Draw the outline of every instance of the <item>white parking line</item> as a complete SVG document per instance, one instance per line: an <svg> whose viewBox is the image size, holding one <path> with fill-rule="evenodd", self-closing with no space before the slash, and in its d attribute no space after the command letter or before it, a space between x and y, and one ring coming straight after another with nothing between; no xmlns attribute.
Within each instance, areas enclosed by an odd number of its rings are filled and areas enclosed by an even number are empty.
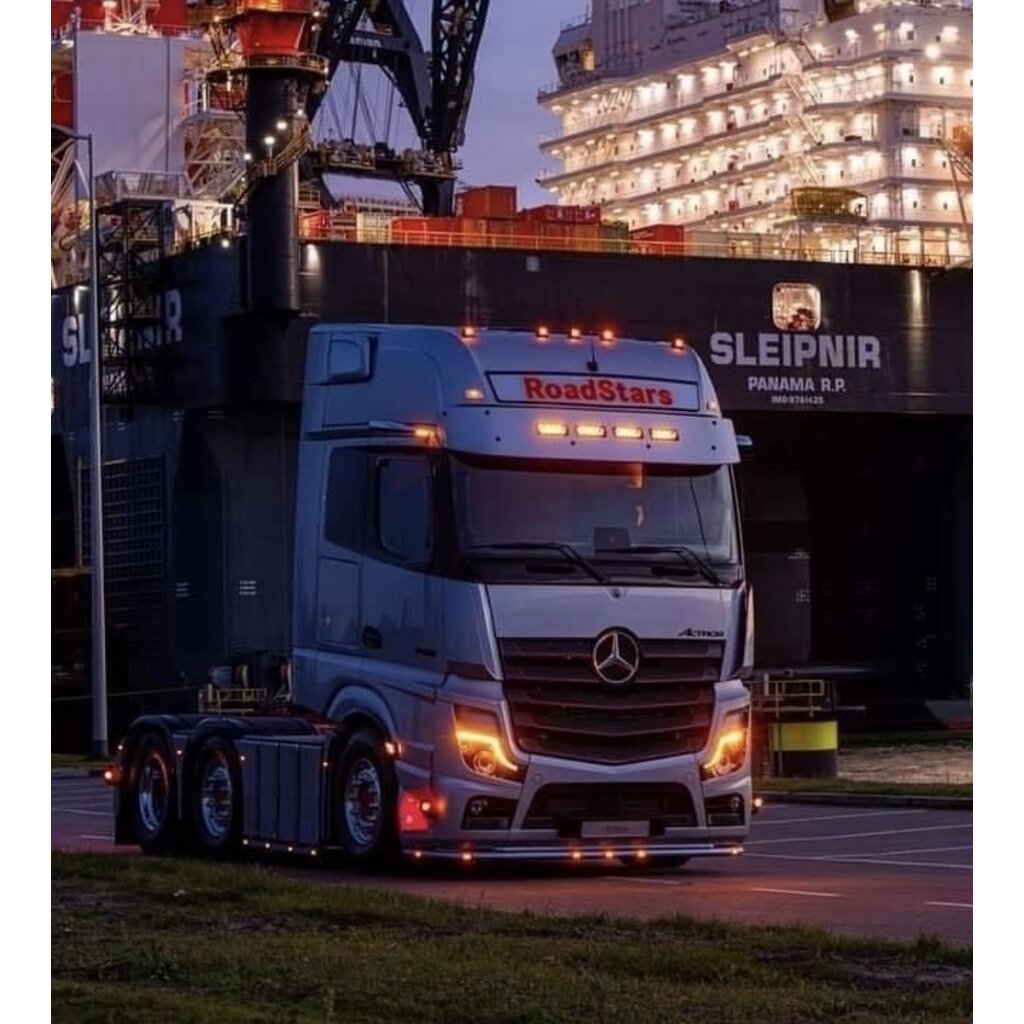
<svg viewBox="0 0 1024 1024"><path fill-rule="evenodd" d="M887 816L894 816L919 815L927 812L923 810L907 809L909 810L888 810L872 812L828 815L784 819L758 818L756 823L758 827L769 825L792 824L802 824L806 822L812 822Z"/></svg>
<svg viewBox="0 0 1024 1024"><path fill-rule="evenodd" d="M956 824L954 825L941 825L916 828L828 835L789 837L760 840L752 840L744 842L745 846L787 843L831 841L891 835L896 835L956 829L971 829L973 824Z"/></svg>
<svg viewBox="0 0 1024 1024"><path fill-rule="evenodd" d="M755 853L746 852L743 857L840 864L871 864L889 867L896 866L935 868L968 871L974 870L972 865L951 864L938 862L908 862L873 859L867 856L862 857L850 856L820 856Z"/></svg>
<svg viewBox="0 0 1024 1024"><path fill-rule="evenodd" d="M627 876L601 876L603 880L624 881L638 883L677 886L683 884L679 881L670 879L654 878L646 878Z"/></svg>
<svg viewBox="0 0 1024 1024"><path fill-rule="evenodd" d="M774 894L834 898L840 898L842 894L830 892L823 892L768 888L762 888L754 887L750 891Z"/></svg>
<svg viewBox="0 0 1024 1024"><path fill-rule="evenodd" d="M946 902L936 901L926 901L925 906L931 906L968 909L973 909L973 905L965 903Z"/></svg>
<svg viewBox="0 0 1024 1024"><path fill-rule="evenodd" d="M887 851L872 851L870 856L877 857L883 857L909 855L913 854L946 852L972 850L974 845L969 844L967 845L951 846L935 848L902 849Z"/></svg>

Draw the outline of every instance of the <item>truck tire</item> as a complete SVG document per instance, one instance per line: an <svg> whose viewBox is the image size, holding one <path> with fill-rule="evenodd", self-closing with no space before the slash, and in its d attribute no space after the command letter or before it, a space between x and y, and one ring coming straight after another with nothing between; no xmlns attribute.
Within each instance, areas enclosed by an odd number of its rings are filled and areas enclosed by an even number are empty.
<svg viewBox="0 0 1024 1024"><path fill-rule="evenodd" d="M174 848L178 835L178 824L176 812L177 796L176 782L169 744L162 734L150 731L140 738L131 762L130 785L131 816L134 838L147 854L167 853Z"/></svg>
<svg viewBox="0 0 1024 1024"><path fill-rule="evenodd" d="M239 759L234 743L226 737L212 736L203 743L196 755L189 797L195 841L200 852L210 857L229 857L237 854L241 847L242 817L242 798Z"/></svg>
<svg viewBox="0 0 1024 1024"><path fill-rule="evenodd" d="M400 852L397 828L397 781L391 761L383 752L383 738L371 728L359 728L348 737L335 765L332 801L334 809L335 835L349 862L359 866L382 866L394 863Z"/></svg>

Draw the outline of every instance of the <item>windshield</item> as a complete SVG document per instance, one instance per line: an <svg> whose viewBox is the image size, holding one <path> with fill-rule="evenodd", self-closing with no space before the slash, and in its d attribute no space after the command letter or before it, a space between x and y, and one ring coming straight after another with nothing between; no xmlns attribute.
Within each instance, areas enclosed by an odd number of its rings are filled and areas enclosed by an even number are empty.
<svg viewBox="0 0 1024 1024"><path fill-rule="evenodd" d="M696 467L611 463L547 462L452 455L451 470L458 549L463 554L484 556L489 554L560 563L565 573L578 574L570 556L574 551L617 580L632 565L645 565L648 583L653 570L661 577L705 575L715 582L734 582L740 559L731 476L728 467ZM558 546L571 546L572 552L558 552Z"/></svg>

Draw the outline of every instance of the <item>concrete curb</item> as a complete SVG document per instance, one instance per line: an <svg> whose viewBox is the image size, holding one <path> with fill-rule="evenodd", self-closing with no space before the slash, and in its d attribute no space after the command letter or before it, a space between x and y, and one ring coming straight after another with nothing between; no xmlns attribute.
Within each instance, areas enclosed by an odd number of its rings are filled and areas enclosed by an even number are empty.
<svg viewBox="0 0 1024 1024"><path fill-rule="evenodd" d="M834 793L818 793L808 792L794 793L766 792L756 794L764 799L765 804L792 804L796 803L859 807L895 807L928 809L973 810L973 798L917 795Z"/></svg>

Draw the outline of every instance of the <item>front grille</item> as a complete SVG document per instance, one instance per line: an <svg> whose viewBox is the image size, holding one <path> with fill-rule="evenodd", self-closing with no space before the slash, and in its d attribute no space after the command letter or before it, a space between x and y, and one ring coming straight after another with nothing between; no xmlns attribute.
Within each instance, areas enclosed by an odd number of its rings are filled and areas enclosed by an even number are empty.
<svg viewBox="0 0 1024 1024"><path fill-rule="evenodd" d="M504 691L510 707L516 744L525 752L606 764L622 764L699 751L707 744L714 702L713 684L719 680L724 649L724 643L683 640L640 640L641 658L637 675L626 685L615 686L598 679L591 666L593 640L530 639L502 639L500 647L504 671Z"/></svg>
<svg viewBox="0 0 1024 1024"><path fill-rule="evenodd" d="M524 829L557 829L562 836L580 836L580 824L586 821L650 821L651 836L661 835L669 827L694 827L697 823L691 796L688 790L680 784L636 784L551 784L543 786L535 794L523 823Z"/></svg>

